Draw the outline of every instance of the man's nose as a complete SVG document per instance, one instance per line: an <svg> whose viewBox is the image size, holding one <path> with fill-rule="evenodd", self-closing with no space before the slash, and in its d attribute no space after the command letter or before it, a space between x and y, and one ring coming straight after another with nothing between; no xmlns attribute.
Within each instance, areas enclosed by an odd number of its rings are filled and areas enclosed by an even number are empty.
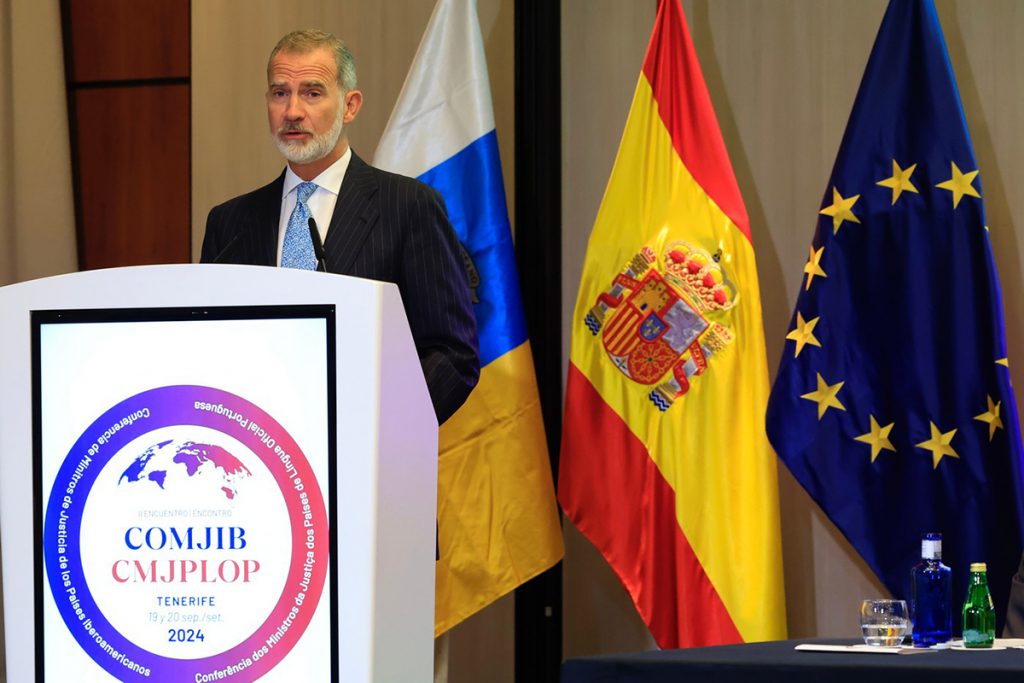
<svg viewBox="0 0 1024 683"><path fill-rule="evenodd" d="M297 94L293 94L288 98L284 113L285 118L290 121L294 121L301 120L304 116L304 111L301 105L301 101Z"/></svg>

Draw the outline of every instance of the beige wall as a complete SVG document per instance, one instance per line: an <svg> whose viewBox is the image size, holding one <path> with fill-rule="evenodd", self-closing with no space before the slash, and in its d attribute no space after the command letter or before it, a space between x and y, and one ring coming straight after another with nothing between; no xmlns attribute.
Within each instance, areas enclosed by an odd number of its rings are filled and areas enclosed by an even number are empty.
<svg viewBox="0 0 1024 683"><path fill-rule="evenodd" d="M0 3L0 285L72 271L77 268L63 56L58 1L13 0Z"/></svg>
<svg viewBox="0 0 1024 683"><path fill-rule="evenodd" d="M820 203L863 71L887 2L880 0L683 0L694 41L750 218L758 261L770 371L774 377ZM1018 80L1024 66L1024 4L1016 0L939 0L937 4L965 107L981 171L993 244L1003 287L1011 371L1021 387L1024 334L1021 264L1013 207L1024 203L1024 95ZM596 214L626 116L654 16L655 2L632 3L613 0L563 0L563 315L570 319L588 231ZM856 604L862 597L883 594L883 588L782 466L780 480L788 620L791 637L857 635ZM573 529L566 530L564 655L568 656L649 647L651 640L624 593L594 549Z"/></svg>

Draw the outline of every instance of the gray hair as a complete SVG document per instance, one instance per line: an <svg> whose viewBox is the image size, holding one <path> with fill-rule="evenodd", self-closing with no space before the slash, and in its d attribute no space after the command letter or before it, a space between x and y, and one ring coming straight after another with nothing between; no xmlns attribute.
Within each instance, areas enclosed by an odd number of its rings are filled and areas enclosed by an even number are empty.
<svg viewBox="0 0 1024 683"><path fill-rule="evenodd" d="M280 52L303 54L321 48L325 48L332 52L335 58L338 84L345 93L357 88L356 67L355 58L344 42L332 34L315 29L305 29L291 32L280 39L273 49L268 60L267 71L270 79L271 64L275 56Z"/></svg>

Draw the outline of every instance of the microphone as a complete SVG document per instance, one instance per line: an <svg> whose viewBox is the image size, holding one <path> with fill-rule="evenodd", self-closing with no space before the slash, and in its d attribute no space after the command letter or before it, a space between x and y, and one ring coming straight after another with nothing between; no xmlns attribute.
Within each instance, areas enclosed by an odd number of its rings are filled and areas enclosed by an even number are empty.
<svg viewBox="0 0 1024 683"><path fill-rule="evenodd" d="M311 215L308 221L308 226L315 256L317 260L317 265L316 270L322 272L326 272L325 258L325 254L319 231L314 219Z"/></svg>
<svg viewBox="0 0 1024 683"><path fill-rule="evenodd" d="M239 230L231 239L223 249L209 262L215 264L223 263L234 251L241 237L245 230Z"/></svg>

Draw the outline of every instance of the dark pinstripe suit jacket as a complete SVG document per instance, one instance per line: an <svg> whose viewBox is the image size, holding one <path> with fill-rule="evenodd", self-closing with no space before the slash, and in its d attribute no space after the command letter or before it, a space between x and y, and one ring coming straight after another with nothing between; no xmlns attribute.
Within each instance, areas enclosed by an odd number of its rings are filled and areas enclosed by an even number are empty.
<svg viewBox="0 0 1024 683"><path fill-rule="evenodd" d="M337 201L324 244L326 268L330 272L396 283L400 289L407 316L439 423L443 423L465 400L480 376L476 326L466 274L459 255L460 249L439 193L419 181L374 169L353 153ZM209 213L202 250L202 262L211 262L220 255L224 263L276 266L279 227L284 173L273 183L214 207Z"/></svg>

